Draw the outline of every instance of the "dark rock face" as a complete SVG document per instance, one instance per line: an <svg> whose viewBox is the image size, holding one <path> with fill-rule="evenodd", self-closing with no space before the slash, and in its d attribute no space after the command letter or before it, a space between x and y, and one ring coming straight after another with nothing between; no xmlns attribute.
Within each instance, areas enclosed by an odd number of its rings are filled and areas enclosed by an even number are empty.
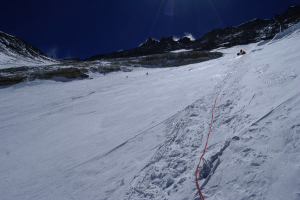
<svg viewBox="0 0 300 200"><path fill-rule="evenodd" d="M60 78L73 79L80 78L82 79L90 77L87 74L88 70L84 68L80 69L74 67L64 68L53 68L49 67L43 68L41 71L39 68L29 67L18 67L14 68L0 69L0 87L2 86L6 86L15 84L20 83L26 81L32 81L36 79L47 79ZM1 73L6 73L6 75L1 75Z"/></svg>
<svg viewBox="0 0 300 200"><path fill-rule="evenodd" d="M277 14L273 19L264 20L258 19L253 20L243 24L236 27L230 27L223 29L217 29L210 32L206 34L201 38L195 41L193 48L201 50L205 49L208 50L221 47L231 47L231 46L247 44L264 40L272 39L276 34L294 25L300 21L300 6L296 6L288 9L285 13L281 14Z"/></svg>
<svg viewBox="0 0 300 200"><path fill-rule="evenodd" d="M166 37L168 38L162 37L163 38L159 41L158 41L149 37L142 45L136 48L128 50L106 54L104 54L93 56L87 60L109 59L114 58L119 58L136 57L150 55L156 54L160 54L168 52L185 48L191 49L191 45L194 42L189 39L190 38L185 37L177 41L174 41L173 37Z"/></svg>
<svg viewBox="0 0 300 200"><path fill-rule="evenodd" d="M38 49L26 42L14 36L9 35L0 31L0 52L7 53L11 53L29 58L35 58L49 59L45 54Z"/></svg>
<svg viewBox="0 0 300 200"><path fill-rule="evenodd" d="M173 37L164 37L159 41L153 39L149 37L145 43L138 47L133 49L117 52L106 54L96 55L86 60L92 60L116 58L136 57L155 54L159 54L175 50L184 49L201 50L205 51L215 49L221 47L231 47L236 45L240 45L247 44L264 40L272 39L276 34L292 26L300 21L300 6L295 6L289 8L285 13L281 14L276 14L274 18L266 20L258 19L253 20L235 27L228 27L224 29L216 29L204 35L203 37L193 41L186 37L181 39L177 41L174 41Z"/></svg>
<svg viewBox="0 0 300 200"><path fill-rule="evenodd" d="M86 74L87 70L85 69L80 70L80 69L72 67L68 68L62 68L56 69L52 71L49 71L42 73L37 74L36 77L38 79L50 79L56 77L63 77L69 79L82 78L86 78L90 77Z"/></svg>

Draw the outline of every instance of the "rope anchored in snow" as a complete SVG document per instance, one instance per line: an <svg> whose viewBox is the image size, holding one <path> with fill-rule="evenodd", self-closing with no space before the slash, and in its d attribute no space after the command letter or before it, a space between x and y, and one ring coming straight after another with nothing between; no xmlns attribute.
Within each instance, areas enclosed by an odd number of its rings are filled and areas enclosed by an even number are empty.
<svg viewBox="0 0 300 200"><path fill-rule="evenodd" d="M214 111L216 104L218 98L220 94L223 89L223 87L220 92L218 94L214 102L213 108L212 109L211 120L209 130L207 137L206 143L202 153L198 164L196 168L195 175L197 187L199 192L202 199L203 200L205 200L200 187L198 181L198 171L200 164L201 161L206 151L206 149L208 142L209 138L212 128L214 115Z"/></svg>
<svg viewBox="0 0 300 200"><path fill-rule="evenodd" d="M217 101L220 95L224 88L227 84L229 80L230 79L231 79L232 74L231 74L225 78L224 81L225 82L223 86L217 95L215 99L211 114L211 120L209 130L207 137L205 146L201 155L200 158L199 162L196 168L195 174L196 184L199 192L202 199L202 200L206 200L205 199L202 193L200 186L198 182L198 170L202 159L205 154L208 143L209 138L212 128L214 115L214 111L216 104ZM236 69L237 69L238 65L237 64L233 71Z"/></svg>

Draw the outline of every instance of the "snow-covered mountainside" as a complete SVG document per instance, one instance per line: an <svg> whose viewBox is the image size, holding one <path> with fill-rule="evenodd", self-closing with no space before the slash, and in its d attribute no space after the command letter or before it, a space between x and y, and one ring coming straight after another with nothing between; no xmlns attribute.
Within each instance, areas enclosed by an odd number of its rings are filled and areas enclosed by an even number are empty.
<svg viewBox="0 0 300 200"><path fill-rule="evenodd" d="M213 129L205 156L205 170L201 164L199 179L206 200L279 199L296 200L300 198L300 159L299 155L300 117L300 67L300 25L298 24L270 41L223 49L224 56L216 60L174 68L139 68L129 73L115 72L102 76L96 73L89 79L64 83L46 80L19 84L0 89L0 194L2 200L21 199L135 199L200 199L195 182L194 173L204 146L209 126L212 106L217 94L221 93L216 105ZM244 56L235 56L241 48L248 53Z"/></svg>
<svg viewBox="0 0 300 200"><path fill-rule="evenodd" d="M0 31L0 69L4 68L15 67L24 66L47 65L56 63L58 62L44 55L41 51L24 41L14 36L4 33Z"/></svg>

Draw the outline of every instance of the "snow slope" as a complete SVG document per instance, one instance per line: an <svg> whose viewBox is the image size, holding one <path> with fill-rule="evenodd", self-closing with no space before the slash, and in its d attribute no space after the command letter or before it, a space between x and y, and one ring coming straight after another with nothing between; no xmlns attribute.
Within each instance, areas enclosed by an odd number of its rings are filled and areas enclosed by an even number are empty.
<svg viewBox="0 0 300 200"><path fill-rule="evenodd" d="M300 175L299 141L300 127L300 78L300 32L298 27L272 41L223 49L224 57L202 63L175 68L137 69L129 73L116 72L103 76L92 74L93 79L68 82L38 81L11 86L0 89L0 191L1 199L138 199L199 199L194 178L194 171L203 148L208 130L212 106L217 93L223 90L216 106L214 123L205 158L206 162L205 168L201 168L200 182L206 199L273 199L300 199ZM248 53L242 57L234 56L242 48Z"/></svg>
<svg viewBox="0 0 300 200"><path fill-rule="evenodd" d="M0 52L0 69L10 68L13 67L32 66L41 66L54 64L58 63L58 62L45 56L44 58L33 58L27 57L11 52Z"/></svg>
<svg viewBox="0 0 300 200"><path fill-rule="evenodd" d="M0 31L0 69L8 68L12 67L31 66L38 66L49 65L58 63L58 61L56 61L44 55L44 54L34 47L26 42L17 38L17 37L10 35Z"/></svg>

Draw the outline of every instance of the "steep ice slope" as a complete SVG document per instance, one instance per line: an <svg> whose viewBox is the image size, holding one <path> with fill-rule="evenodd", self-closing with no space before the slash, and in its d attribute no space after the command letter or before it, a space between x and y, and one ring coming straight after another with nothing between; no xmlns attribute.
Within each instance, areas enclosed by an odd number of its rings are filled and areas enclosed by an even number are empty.
<svg viewBox="0 0 300 200"><path fill-rule="evenodd" d="M219 103L219 111L214 128L215 137L211 139L211 148L207 156L214 155L226 140L231 142L220 158L221 162L219 166L204 190L209 199L300 199L300 182L298 178L300 174L299 139L300 132L299 125L300 109L299 68L300 24L299 24L280 34L272 42L262 45L258 44L245 59L244 63L240 65L224 90L222 98ZM239 136L239 140L231 139L235 136Z"/></svg>
<svg viewBox="0 0 300 200"><path fill-rule="evenodd" d="M169 132L168 138L158 149L147 166L135 178L129 190L126 195L126 199L200 199L195 186L194 177L194 172L197 162L197 154L199 157L205 143L205 135L208 131L208 125L210 117L210 110L216 95L224 86L215 111L214 127L205 158L206 167L200 170L200 180L206 199L300 199L300 182L298 178L300 174L299 139L300 132L299 113L300 104L299 73L299 62L300 32L299 25L276 37L276 39L267 44L258 44L251 49L246 56L239 58L235 63L228 63L229 71L225 77L217 83L215 87L210 92L185 109L179 117L173 130ZM238 50L238 47L223 51L227 53L234 53L233 49Z"/></svg>
<svg viewBox="0 0 300 200"><path fill-rule="evenodd" d="M205 158L207 163L206 174L202 169L202 176L207 178L200 180L206 199L299 199L299 135L300 131L299 116L299 86L300 37L299 29L267 43L253 44L222 50L226 55L222 58L202 63L174 68L150 69L138 69L126 74L119 72L109 74L105 77L95 74L94 79L69 82L37 81L0 89L0 199L199 199L194 178L194 171L204 144L209 125L211 108L217 92L223 89L215 111L214 126ZM242 57L235 56L241 47L249 54Z"/></svg>

